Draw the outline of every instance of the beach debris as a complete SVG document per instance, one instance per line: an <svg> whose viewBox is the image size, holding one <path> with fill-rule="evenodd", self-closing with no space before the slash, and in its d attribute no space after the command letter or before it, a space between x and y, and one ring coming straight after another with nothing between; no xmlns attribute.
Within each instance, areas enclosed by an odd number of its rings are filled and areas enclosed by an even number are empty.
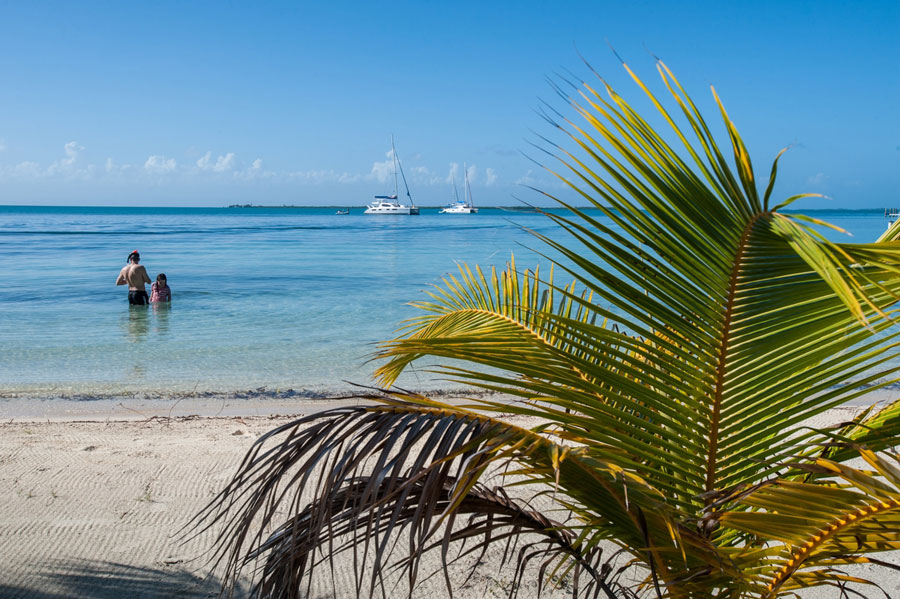
<svg viewBox="0 0 900 599"><path fill-rule="evenodd" d="M161 564L162 565L168 566L180 564L184 562L184 560L183 559L173 558L167 558L162 561ZM160 563L159 561L158 564Z"/></svg>

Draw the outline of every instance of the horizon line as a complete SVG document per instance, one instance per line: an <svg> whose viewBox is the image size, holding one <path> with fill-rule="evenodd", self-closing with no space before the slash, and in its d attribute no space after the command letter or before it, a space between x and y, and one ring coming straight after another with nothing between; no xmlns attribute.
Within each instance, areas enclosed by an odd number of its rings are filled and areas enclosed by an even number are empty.
<svg viewBox="0 0 900 599"><path fill-rule="evenodd" d="M133 209L141 208L196 209L295 209L353 208L364 209L368 204L324 204L318 205L270 204L188 205L167 205L145 204L140 205L86 204L12 204L0 203L0 208L110 208ZM790 209L781 211L787 213L826 212L840 211L845 212L878 212L892 209L888 207L854 208L830 207L828 208ZM502 205L479 205L478 209L511 209L517 211L536 211L544 209L568 209L564 206L536 206L525 204L504 204ZM419 205L418 208L431 209L443 209L447 204L436 205ZM578 209L598 210L598 206L588 205L579 205L572 207ZM610 209L614 207L604 207Z"/></svg>

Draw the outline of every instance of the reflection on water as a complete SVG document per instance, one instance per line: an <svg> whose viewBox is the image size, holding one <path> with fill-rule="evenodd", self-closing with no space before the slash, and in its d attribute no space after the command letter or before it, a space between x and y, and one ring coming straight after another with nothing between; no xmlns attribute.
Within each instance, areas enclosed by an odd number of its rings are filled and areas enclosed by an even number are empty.
<svg viewBox="0 0 900 599"><path fill-rule="evenodd" d="M156 326L154 330L161 336L166 336L169 331L169 317L171 309L171 302L152 303L151 305L152 311L155 318L155 322Z"/></svg>
<svg viewBox="0 0 900 599"><path fill-rule="evenodd" d="M129 305L128 317L125 321L125 329L128 340L132 343L139 343L144 341L149 331L150 322L148 306L143 306Z"/></svg>
<svg viewBox="0 0 900 599"><path fill-rule="evenodd" d="M168 336L170 325L169 320L171 309L171 303L155 303L148 305L129 305L127 317L123 317L121 321L123 330L127 339L131 343L141 343L147 340L152 327L153 332L161 336Z"/></svg>

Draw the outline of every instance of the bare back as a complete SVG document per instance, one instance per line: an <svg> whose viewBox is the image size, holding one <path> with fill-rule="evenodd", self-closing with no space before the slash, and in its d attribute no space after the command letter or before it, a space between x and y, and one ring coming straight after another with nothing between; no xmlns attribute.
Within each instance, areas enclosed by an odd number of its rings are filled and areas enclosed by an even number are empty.
<svg viewBox="0 0 900 599"><path fill-rule="evenodd" d="M152 282L149 277L143 265L131 263L122 268L116 281L116 285L128 285L130 291L145 291L145 284L149 284Z"/></svg>

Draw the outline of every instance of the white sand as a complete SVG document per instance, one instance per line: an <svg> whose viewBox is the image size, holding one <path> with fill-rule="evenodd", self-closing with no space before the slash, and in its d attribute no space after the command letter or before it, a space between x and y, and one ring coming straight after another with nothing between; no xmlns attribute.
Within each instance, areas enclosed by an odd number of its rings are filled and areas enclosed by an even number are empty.
<svg viewBox="0 0 900 599"><path fill-rule="evenodd" d="M249 403L245 400L206 402L194 399L183 402L70 402L34 403L0 402L0 597L33 599L206 597L215 595L220 585L216 579L203 580L210 572L201 555L210 545L209 535L181 545L175 538L180 528L225 484L248 448L264 432L299 415L331 407L335 403L306 401ZM510 572L485 567L453 596L461 597L506 596ZM352 572L338 572L336 596L328 584L316 584L312 597L355 597ZM890 596L900 597L900 579L895 572L867 570L865 575L877 578ZM441 597L448 595L438 576L416 592L414 596ZM830 412L827 421L836 422L852 417L852 408ZM532 582L522 590L519 597L533 597L537 590ZM807 597L837 597L837 591L816 591ZM874 590L864 591L867 597L883 596ZM569 596L560 590L542 596Z"/></svg>

